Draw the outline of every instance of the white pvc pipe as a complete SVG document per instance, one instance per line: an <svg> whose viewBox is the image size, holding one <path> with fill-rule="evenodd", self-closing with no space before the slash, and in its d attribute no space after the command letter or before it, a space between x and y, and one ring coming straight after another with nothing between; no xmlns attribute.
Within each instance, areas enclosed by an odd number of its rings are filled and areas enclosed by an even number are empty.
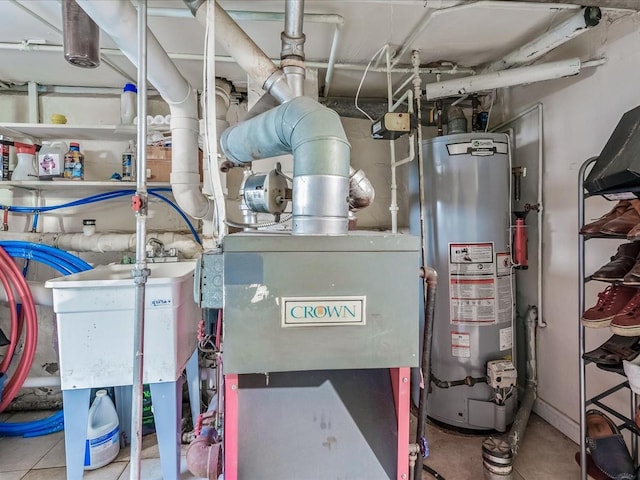
<svg viewBox="0 0 640 480"><path fill-rule="evenodd" d="M237 10L226 10L230 17L237 21L267 21L280 22L284 21L285 14L281 12L251 11ZM148 9L149 16L181 18L194 18L189 9L183 8L171 8L153 7ZM304 22L316 23L335 24L344 24L344 18L338 14L332 14L304 13Z"/></svg>
<svg viewBox="0 0 640 480"><path fill-rule="evenodd" d="M400 50L394 56L392 60L391 67L395 67L404 55L407 52L414 47L414 43L426 28L431 21L438 16L475 7L477 2L473 1L474 2L466 2L461 5L457 4L447 8L436 10L429 8L414 28L405 39L402 43Z"/></svg>
<svg viewBox="0 0 640 480"><path fill-rule="evenodd" d="M60 376L55 376L51 375L53 376L29 377L26 379L21 388L61 388L61 381Z"/></svg>
<svg viewBox="0 0 640 480"><path fill-rule="evenodd" d="M169 105L171 113L172 153L172 166L171 183L176 201L185 213L197 219L212 219L214 209L213 202L202 194L199 189L200 180L198 160L198 117L196 93L173 63L152 32L148 30L148 78ZM129 1L98 0L78 0L77 2L85 11L116 44L133 64L137 66L137 31L136 10Z"/></svg>
<svg viewBox="0 0 640 480"><path fill-rule="evenodd" d="M63 47L59 45L52 45L32 44L25 42L16 43L14 42L0 42L0 50L14 50L26 52L49 52L56 53L63 52ZM476 70L466 67L460 67L456 65L452 65L448 67L426 67L420 68L420 74L474 74ZM349 63L340 63L336 62L334 66L334 70L342 70L363 72L367 66L366 64ZM202 54L182 53L168 53L170 59L181 60L204 61L204 57ZM329 68L330 64L328 61L306 61L305 63L308 68ZM233 57L220 55L215 55L215 61L222 63L237 63ZM124 53L117 49L102 48L100 53L107 55L122 56ZM413 73L414 70L410 68L398 68L392 68L392 73ZM370 67L368 72L386 73L386 67ZM280 59L274 58L270 60L278 66Z"/></svg>
<svg viewBox="0 0 640 480"><path fill-rule="evenodd" d="M426 98L430 100L484 91L547 80L555 79L578 74L581 69L581 62L579 58L571 59L524 67L514 68L509 70L444 81L425 85Z"/></svg>
<svg viewBox="0 0 640 480"><path fill-rule="evenodd" d="M216 202L217 241L220 245L227 232L226 215L226 204L224 200L224 193L218 159L218 147L217 120L223 120L223 118L217 119L217 102L220 95L216 93L215 62L214 58L215 54L215 27L217 8L213 8L210 2L207 2L206 13L206 40L205 53L206 57L205 64L205 106L206 132L205 139L208 161L210 185L215 197L223 200Z"/></svg>
<svg viewBox="0 0 640 480"><path fill-rule="evenodd" d="M543 191L543 174L544 152L544 133L543 110L543 103L539 102L526 110L494 127L492 131L504 132L507 126L513 124L533 112L537 111L538 115L538 184L537 186L538 192L537 202L539 207L537 214L538 218L537 259L537 285L538 293L537 297L538 309L538 326L542 328L547 326L544 319L542 307L543 297L543 256L542 252L543 240L543 223L542 218L544 206ZM515 135L513 135L513 141L515 145Z"/></svg>
<svg viewBox="0 0 640 480"><path fill-rule="evenodd" d="M59 248L66 251L102 253L111 252L135 252L136 233L98 233L88 236L82 233L58 233L2 232L0 236L1 240L19 240L43 244ZM152 237L162 242L165 248L175 248L184 258L189 259L197 258L202 252L202 247L189 235L171 232L147 232L147 243Z"/></svg>
<svg viewBox="0 0 640 480"><path fill-rule="evenodd" d="M215 8L215 29L216 39L235 60L238 65L253 79L282 104L296 97L288 85L285 76L266 55L215 0L208 0L199 7L196 13L196 19L206 27L207 5L212 2Z"/></svg>
<svg viewBox="0 0 640 480"><path fill-rule="evenodd" d="M327 68L325 76L325 84L323 92L323 96L326 98L329 92L336 64L337 52L337 48L339 43L340 35L341 25L336 25L335 28L332 42L329 56L327 64Z"/></svg>

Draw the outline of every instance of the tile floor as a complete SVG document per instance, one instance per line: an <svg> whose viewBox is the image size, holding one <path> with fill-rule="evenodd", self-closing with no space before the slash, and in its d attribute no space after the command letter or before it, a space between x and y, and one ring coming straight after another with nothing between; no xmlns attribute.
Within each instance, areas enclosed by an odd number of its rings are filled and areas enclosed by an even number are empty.
<svg viewBox="0 0 640 480"><path fill-rule="evenodd" d="M579 470L573 458L578 446L534 414L530 420L522 448L515 464L514 480L578 480ZM16 438L0 438L0 480L65 480L64 436L61 432L52 435L30 439ZM479 480L483 479L481 453L482 437L472 437L450 434L429 424L428 433L431 454L426 463L448 480ZM87 480L127 480L129 476L129 450L123 450L114 462L100 469L84 473ZM154 435L145 436L143 447L142 476L145 480L161 480L161 474L157 446ZM43 417L43 412L0 415L1 421L27 421ZM195 479L186 469L184 459L185 448L183 445L182 480ZM423 480L433 480L429 474L424 473ZM282 479L287 480L304 480L300 479Z"/></svg>

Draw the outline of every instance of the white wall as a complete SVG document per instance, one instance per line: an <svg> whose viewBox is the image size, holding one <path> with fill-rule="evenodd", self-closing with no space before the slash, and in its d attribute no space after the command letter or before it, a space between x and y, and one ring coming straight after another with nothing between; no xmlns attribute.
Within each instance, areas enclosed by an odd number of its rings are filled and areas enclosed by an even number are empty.
<svg viewBox="0 0 640 480"><path fill-rule="evenodd" d="M502 93L495 110L503 115L496 115L492 122L498 123L541 101L544 106L544 163L543 188L545 196L543 222L543 296L542 314L549 326L539 331L539 393L538 412L576 441L579 437L576 422L579 416L578 339L578 262L577 255L578 205L578 170L585 160L600 153L622 114L640 104L640 15L634 14L611 23L605 20L599 26L550 55L544 60L554 60L578 55L583 60L607 56L607 64L596 69L586 70L577 77L519 87ZM592 272L609 260L619 242L608 240L593 240L587 243L587 273ZM587 367L588 395L592 395L620 381L622 377L600 371L592 365ZM612 203L596 197L587 201L586 219L596 218L612 207ZM590 328L587 332L587 350L593 349L604 342L611 334L608 329L594 331ZM591 281L587 289L587 308L596 303L596 292L604 289L607 285ZM526 119L519 127L521 137L536 137L535 122ZM628 393L614 397L610 404L627 412ZM519 164L518 154L531 155L517 149L514 163ZM524 141L522 145L526 149L530 142Z"/></svg>

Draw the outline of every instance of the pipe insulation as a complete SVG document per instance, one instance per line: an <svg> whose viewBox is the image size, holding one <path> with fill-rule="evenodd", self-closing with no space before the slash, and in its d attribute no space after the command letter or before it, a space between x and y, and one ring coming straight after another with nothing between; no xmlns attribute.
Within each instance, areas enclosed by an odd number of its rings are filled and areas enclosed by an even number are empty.
<svg viewBox="0 0 640 480"><path fill-rule="evenodd" d="M298 97L269 111L227 129L221 136L221 147L228 160L240 166L256 160L293 153L293 217L292 230L294 235L308 235L321 234L338 235L347 233L347 228L350 161L350 146L337 113L306 97Z"/></svg>
<svg viewBox="0 0 640 480"><path fill-rule="evenodd" d="M275 64L249 37L218 3L213 0L208 0L215 4L215 38L235 60L239 66L265 90L281 103L287 102L295 96L288 84L285 75ZM206 25L207 11L207 2L203 2L199 7L196 13L196 18L201 24Z"/></svg>
<svg viewBox="0 0 640 480"><path fill-rule="evenodd" d="M596 7L585 7L564 21L559 23L540 36L491 64L481 73L488 73L508 69L520 65L531 63L540 58L550 51L587 31L588 29L598 25L602 16L600 8Z"/></svg>
<svg viewBox="0 0 640 480"><path fill-rule="evenodd" d="M579 58L552 62L538 65L515 68L507 70L433 83L425 85L425 94L428 100L443 98L506 87L560 78L579 74L582 65Z"/></svg>
<svg viewBox="0 0 640 480"><path fill-rule="evenodd" d="M198 138L199 130L197 104L197 93L182 75L151 31L147 29L148 35L147 52L149 60L148 65L148 78L169 105L171 114L172 152L172 171L170 180L176 202L190 216L199 219L212 219L214 210L213 202L200 192L200 180L198 160ZM137 67L137 16L135 7L128 1L100 0L77 0L78 4L116 44L129 60ZM217 198L218 202L225 200Z"/></svg>

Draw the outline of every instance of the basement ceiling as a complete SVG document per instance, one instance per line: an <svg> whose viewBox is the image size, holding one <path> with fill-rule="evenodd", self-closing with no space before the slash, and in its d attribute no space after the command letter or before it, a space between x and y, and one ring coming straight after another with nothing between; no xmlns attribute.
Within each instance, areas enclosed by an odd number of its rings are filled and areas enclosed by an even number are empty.
<svg viewBox="0 0 640 480"><path fill-rule="evenodd" d="M498 59L548 30L551 26L574 14L580 7L565 3L529 3L510 1L399 0L395 1L373 0L361 1L305 0L305 13L338 14L344 19L337 48L337 63L330 94L338 96L353 96L362 77L364 67L384 44L389 44L398 49L428 11L459 5L466 6L433 17L429 24L411 45L411 49L420 49L422 65L444 61L463 67L476 67ZM60 2L53 0L2 0L0 4L0 82L22 84L31 81L46 85L117 87L136 77L135 67L124 57L120 55L111 39L102 34L103 57L111 66L104 62L95 70L80 69L67 64L60 49L62 43ZM149 26L165 49L177 57L174 61L192 85L202 89L202 56L205 32L204 27L188 14L188 9L181 0L149 0ZM335 27L330 24L305 22L304 29L306 36L305 52L308 60L319 64L319 84L323 85ZM279 59L282 22L238 20L239 24L271 58ZM226 10L245 11L284 12L284 1L254 0L250 1L220 1ZM216 64L217 75L230 79L239 90L246 88L246 75L233 63L226 60L227 52L217 45L216 55L222 58ZM362 96L386 96L386 77L384 73L370 72L362 90ZM605 10L604 15L617 16L630 13L620 10ZM409 64L409 52L400 59L400 66ZM404 78L403 73L395 73L392 80L396 83ZM159 16L161 14L184 15L184 18Z"/></svg>

